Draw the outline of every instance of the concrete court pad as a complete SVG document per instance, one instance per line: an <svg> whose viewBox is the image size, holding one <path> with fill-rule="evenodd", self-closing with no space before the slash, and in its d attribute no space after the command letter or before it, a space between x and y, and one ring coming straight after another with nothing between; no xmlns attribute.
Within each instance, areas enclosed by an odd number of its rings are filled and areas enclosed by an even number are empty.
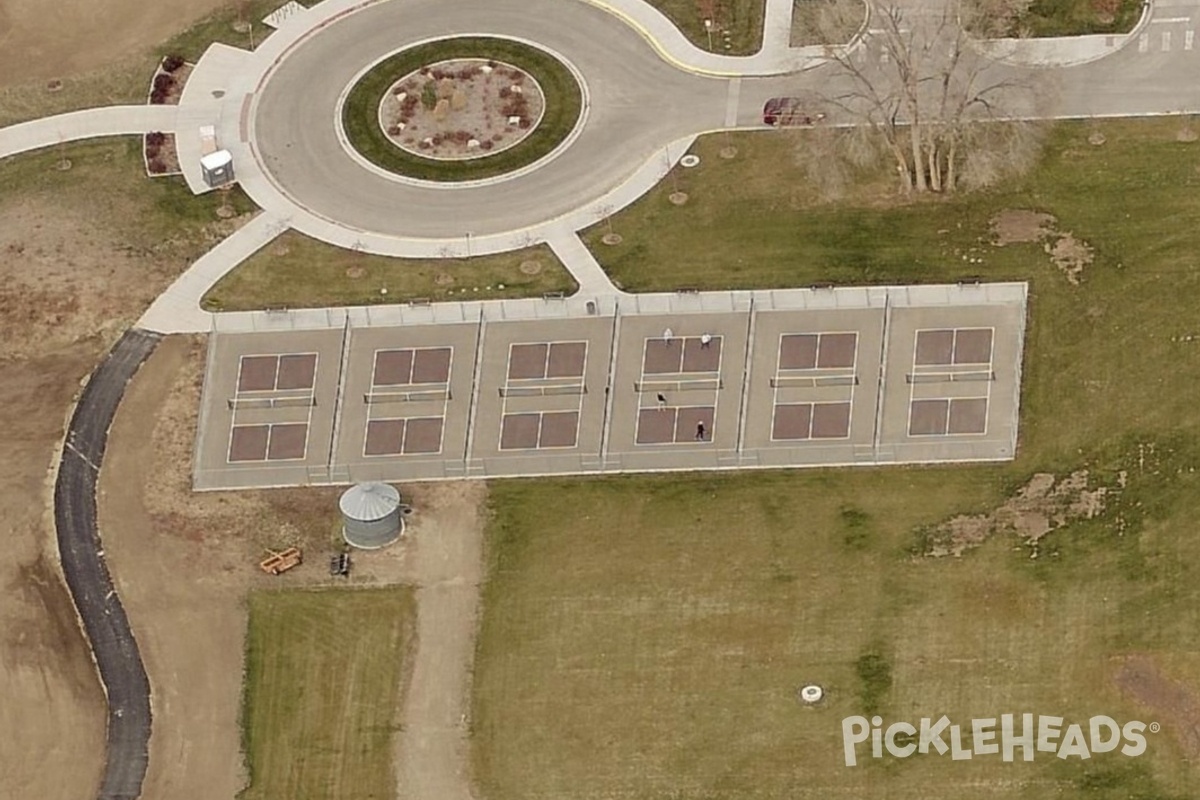
<svg viewBox="0 0 1200 800"><path fill-rule="evenodd" d="M1025 284L960 285L633 295L604 299L529 300L360 309L270 318L271 332L218 329L210 340L196 461L196 488L636 471L1005 460L1014 456L1027 289ZM276 386L246 394L241 356L296 356L314 353L312 391ZM285 387L304 386L305 366L299 357L282 372ZM251 365L251 386L267 386L271 364ZM703 420L705 439L697 442L696 425ZM712 336L710 347L700 348L700 335Z"/></svg>

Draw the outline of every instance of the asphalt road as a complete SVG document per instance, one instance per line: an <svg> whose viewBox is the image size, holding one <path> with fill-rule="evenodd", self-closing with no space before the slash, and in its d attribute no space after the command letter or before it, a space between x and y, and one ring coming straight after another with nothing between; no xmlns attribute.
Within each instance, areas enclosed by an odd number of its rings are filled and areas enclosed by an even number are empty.
<svg viewBox="0 0 1200 800"><path fill-rule="evenodd" d="M558 0L490 0L485 4L455 6L436 0L378 3L335 22L292 49L263 88L255 110L255 136L264 169L287 195L318 215L351 229L418 238L455 238L520 230L588 205L631 176L649 157L675 139L725 126L760 126L762 104L773 95L835 94L844 78L829 64L794 75L740 78L734 91L730 80L693 75L663 60L635 31L617 18L588 4ZM509 35L541 44L565 56L582 73L589 95L588 117L580 136L553 161L527 174L482 187L435 188L402 184L367 170L345 152L333 125L338 98L362 69L387 54L430 38L472 34ZM1200 83L1192 79L1200 52L1185 50L1179 33L1170 52L1156 44L1143 49L1135 43L1097 62L1070 68L1024 69L992 63L984 68L983 82L1016 79L1022 88L1006 99L1006 114L1034 117L1105 116L1200 111ZM731 97L733 114L726 119L726 106Z"/></svg>
<svg viewBox="0 0 1200 800"><path fill-rule="evenodd" d="M447 4L441 0L412 0L402 3L381 3L339 20L299 45L284 59L261 92L255 118L255 136L264 167L283 190L315 213L354 228L386 234L434 238L497 233L540 223L577 208L624 181L665 143L697 131L723 127L729 81L685 73L662 60L636 32L613 16L583 3L554 0L492 0L477 4ZM482 34L508 35L538 43L565 56L582 74L590 99L587 122L579 137L553 161L525 176L482 187L451 189L405 185L367 171L347 154L337 140L333 123L338 97L365 66L409 44L436 37Z"/></svg>
<svg viewBox="0 0 1200 800"><path fill-rule="evenodd" d="M96 484L110 426L129 381L156 346L160 337L144 330L128 330L93 374L81 396L70 423L55 485L55 520L60 559L67 584L89 640L107 697L108 708L106 765L99 800L132 800L139 796L147 767L151 723L150 686L127 617L114 588L105 563L96 518Z"/></svg>

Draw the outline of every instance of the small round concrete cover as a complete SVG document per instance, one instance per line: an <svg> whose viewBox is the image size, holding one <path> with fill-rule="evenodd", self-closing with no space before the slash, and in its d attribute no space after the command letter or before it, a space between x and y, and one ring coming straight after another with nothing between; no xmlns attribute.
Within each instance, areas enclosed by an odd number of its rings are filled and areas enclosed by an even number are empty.
<svg viewBox="0 0 1200 800"><path fill-rule="evenodd" d="M700 164L700 157L693 154L687 154L681 158L679 163L686 168L691 168Z"/></svg>
<svg viewBox="0 0 1200 800"><path fill-rule="evenodd" d="M806 685L800 691L800 696L803 701L807 703L815 703L821 700L824 693L822 687L815 685Z"/></svg>

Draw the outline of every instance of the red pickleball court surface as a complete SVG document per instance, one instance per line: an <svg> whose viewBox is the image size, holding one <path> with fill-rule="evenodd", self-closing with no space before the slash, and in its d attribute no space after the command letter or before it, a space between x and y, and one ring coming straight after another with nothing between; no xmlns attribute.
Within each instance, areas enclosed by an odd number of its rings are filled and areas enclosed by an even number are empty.
<svg viewBox="0 0 1200 800"><path fill-rule="evenodd" d="M959 329L929 329L917 331L914 363L918 366L938 366L967 364L990 364L992 359L993 339L993 328L961 328Z"/></svg>
<svg viewBox="0 0 1200 800"><path fill-rule="evenodd" d="M372 379L373 387L383 387L446 383L449 379L452 354L452 347L434 347L432 348L410 348L391 350L381 350L376 352Z"/></svg>
<svg viewBox="0 0 1200 800"><path fill-rule="evenodd" d="M236 425L232 427L228 457L230 463L242 462L296 460L303 459L306 453L308 432L309 427L308 423L274 423L254 425Z"/></svg>
<svg viewBox="0 0 1200 800"><path fill-rule="evenodd" d="M981 434L986 432L988 398L954 398L952 399L915 399L911 401L908 431L910 436L935 436L946 435Z"/></svg>
<svg viewBox="0 0 1200 800"><path fill-rule="evenodd" d="M850 428L851 406L850 402L830 402L828 403L797 403L779 404L775 406L772 424L772 440L783 441L818 439L843 439L849 436Z"/></svg>
<svg viewBox="0 0 1200 800"><path fill-rule="evenodd" d="M314 386L317 357L316 353L296 353L277 355L257 355L245 356L240 359L237 386L237 392L260 392L298 390L311 390Z"/></svg>
<svg viewBox="0 0 1200 800"><path fill-rule="evenodd" d="M529 450L553 448L571 448L576 446L578 437L579 415L578 411L551 411L541 412L508 413L502 416L500 443L500 450Z"/></svg>
<svg viewBox="0 0 1200 800"><path fill-rule="evenodd" d="M858 338L858 334L854 332L786 334L780 337L779 370L798 370L848 368L855 367Z"/></svg>
<svg viewBox="0 0 1200 800"><path fill-rule="evenodd" d="M715 407L711 406L691 407L640 408L637 422L636 443L640 445L652 445L705 442L712 442ZM698 426L701 422L704 426L704 439L698 438Z"/></svg>
<svg viewBox="0 0 1200 800"><path fill-rule="evenodd" d="M368 421L364 446L364 456L386 456L424 454L436 454L441 451L444 417L422 417L405 419L375 419Z"/></svg>
<svg viewBox="0 0 1200 800"><path fill-rule="evenodd" d="M585 369L587 346L586 342L553 342L543 343L514 344L510 346L507 376L508 380L528 380L582 377Z"/></svg>

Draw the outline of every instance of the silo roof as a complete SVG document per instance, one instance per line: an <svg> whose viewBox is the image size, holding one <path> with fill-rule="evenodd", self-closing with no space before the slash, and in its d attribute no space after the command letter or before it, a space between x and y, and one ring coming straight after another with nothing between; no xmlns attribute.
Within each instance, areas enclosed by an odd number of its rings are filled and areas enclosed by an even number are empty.
<svg viewBox="0 0 1200 800"><path fill-rule="evenodd" d="M400 497L398 490L388 484L372 482L358 484L347 490L340 498L339 507L344 515L355 520L367 521L381 519L394 512L399 505Z"/></svg>

